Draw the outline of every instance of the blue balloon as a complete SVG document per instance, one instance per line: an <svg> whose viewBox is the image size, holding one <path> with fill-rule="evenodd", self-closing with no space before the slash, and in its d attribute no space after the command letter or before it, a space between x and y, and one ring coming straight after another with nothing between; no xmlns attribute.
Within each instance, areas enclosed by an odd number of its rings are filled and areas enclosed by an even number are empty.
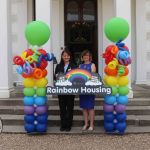
<svg viewBox="0 0 150 150"><path fill-rule="evenodd" d="M125 122L127 118L127 117L126 113L119 113L121 114L117 114L116 117L117 121L120 122Z"/></svg>
<svg viewBox="0 0 150 150"><path fill-rule="evenodd" d="M35 132L35 128L34 124L25 124L24 127L25 129L28 133Z"/></svg>
<svg viewBox="0 0 150 150"><path fill-rule="evenodd" d="M126 122L121 122L120 124L120 122L116 124L116 130L120 131L118 132L122 134L125 132L126 128Z"/></svg>
<svg viewBox="0 0 150 150"><path fill-rule="evenodd" d="M115 127L114 124L115 123L105 122L104 123L104 128L106 132L114 132Z"/></svg>
<svg viewBox="0 0 150 150"><path fill-rule="evenodd" d="M124 59L124 60L128 58L129 58L129 52L127 51L119 51L119 54L118 52L117 57L121 58L119 59Z"/></svg>
<svg viewBox="0 0 150 150"><path fill-rule="evenodd" d="M115 102L116 104L116 96L110 96L112 95L108 96L108 95L104 97L104 101L106 104L113 105Z"/></svg>
<svg viewBox="0 0 150 150"><path fill-rule="evenodd" d="M32 106L34 103L34 97L26 97L28 96L24 97L24 105L27 106Z"/></svg>
<svg viewBox="0 0 150 150"><path fill-rule="evenodd" d="M112 113L104 113L104 122L113 122L114 118L115 120L115 115Z"/></svg>
<svg viewBox="0 0 150 150"><path fill-rule="evenodd" d="M35 103L37 106L41 106L45 105L47 101L47 97L36 97L35 99Z"/></svg>
<svg viewBox="0 0 150 150"><path fill-rule="evenodd" d="M127 105L128 103L128 97L126 96L118 96L117 98L117 102L118 104Z"/></svg>
<svg viewBox="0 0 150 150"><path fill-rule="evenodd" d="M36 131L41 133L46 132L47 128L47 125L45 124L37 124L36 127Z"/></svg>
<svg viewBox="0 0 150 150"><path fill-rule="evenodd" d="M36 118L36 119L38 122L38 123L42 124L46 124L48 120L48 114L43 114L45 115L38 115Z"/></svg>
<svg viewBox="0 0 150 150"><path fill-rule="evenodd" d="M26 115L24 116L24 120L27 124L28 123L34 124L35 118L35 116L33 115Z"/></svg>

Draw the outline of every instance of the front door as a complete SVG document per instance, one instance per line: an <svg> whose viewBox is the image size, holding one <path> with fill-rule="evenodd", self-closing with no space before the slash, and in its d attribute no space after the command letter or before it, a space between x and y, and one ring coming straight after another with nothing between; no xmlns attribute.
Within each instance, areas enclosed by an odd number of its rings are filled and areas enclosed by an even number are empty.
<svg viewBox="0 0 150 150"><path fill-rule="evenodd" d="M93 61L96 65L98 68L98 42L97 23L97 0L65 0L65 45L72 53L74 61L77 65L81 62L80 56L83 50L89 50L92 52L93 56Z"/></svg>

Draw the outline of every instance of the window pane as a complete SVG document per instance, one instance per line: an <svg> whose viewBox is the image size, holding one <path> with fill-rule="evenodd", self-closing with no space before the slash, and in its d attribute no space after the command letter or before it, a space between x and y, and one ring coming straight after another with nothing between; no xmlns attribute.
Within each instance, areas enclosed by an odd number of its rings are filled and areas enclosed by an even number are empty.
<svg viewBox="0 0 150 150"><path fill-rule="evenodd" d="M72 1L68 3L67 10L67 20L70 21L74 21L78 20L78 4L74 1Z"/></svg>
<svg viewBox="0 0 150 150"><path fill-rule="evenodd" d="M94 21L95 19L95 12L94 3L91 1L86 1L83 6L83 19L89 21Z"/></svg>

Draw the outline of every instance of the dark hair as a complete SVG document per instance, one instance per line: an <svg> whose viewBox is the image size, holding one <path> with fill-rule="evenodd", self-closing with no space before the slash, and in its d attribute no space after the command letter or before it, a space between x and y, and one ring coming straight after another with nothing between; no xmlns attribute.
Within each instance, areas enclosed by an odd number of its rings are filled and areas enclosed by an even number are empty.
<svg viewBox="0 0 150 150"><path fill-rule="evenodd" d="M84 55L89 54L90 55L89 58L90 56L90 61L92 61L92 53L88 50L84 50L81 54L81 59L83 63L83 56L86 56Z"/></svg>
<svg viewBox="0 0 150 150"><path fill-rule="evenodd" d="M64 60L62 58L63 54L66 53L70 56L70 62L72 58L71 56L71 52L67 49L66 49L62 51L61 55L61 59L60 64L64 65Z"/></svg>

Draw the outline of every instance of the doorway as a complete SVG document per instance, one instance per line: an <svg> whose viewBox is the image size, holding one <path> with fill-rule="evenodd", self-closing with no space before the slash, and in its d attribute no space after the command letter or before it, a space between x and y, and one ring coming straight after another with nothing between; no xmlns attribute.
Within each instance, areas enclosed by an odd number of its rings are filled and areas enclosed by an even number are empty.
<svg viewBox="0 0 150 150"><path fill-rule="evenodd" d="M71 52L73 56L73 60L78 66L81 62L81 57L80 57L83 50L89 50L92 52L93 56L93 64L94 62L98 68L98 38L97 19L97 0L65 0L64 5L64 12L65 18L64 16L65 30L65 45Z"/></svg>

